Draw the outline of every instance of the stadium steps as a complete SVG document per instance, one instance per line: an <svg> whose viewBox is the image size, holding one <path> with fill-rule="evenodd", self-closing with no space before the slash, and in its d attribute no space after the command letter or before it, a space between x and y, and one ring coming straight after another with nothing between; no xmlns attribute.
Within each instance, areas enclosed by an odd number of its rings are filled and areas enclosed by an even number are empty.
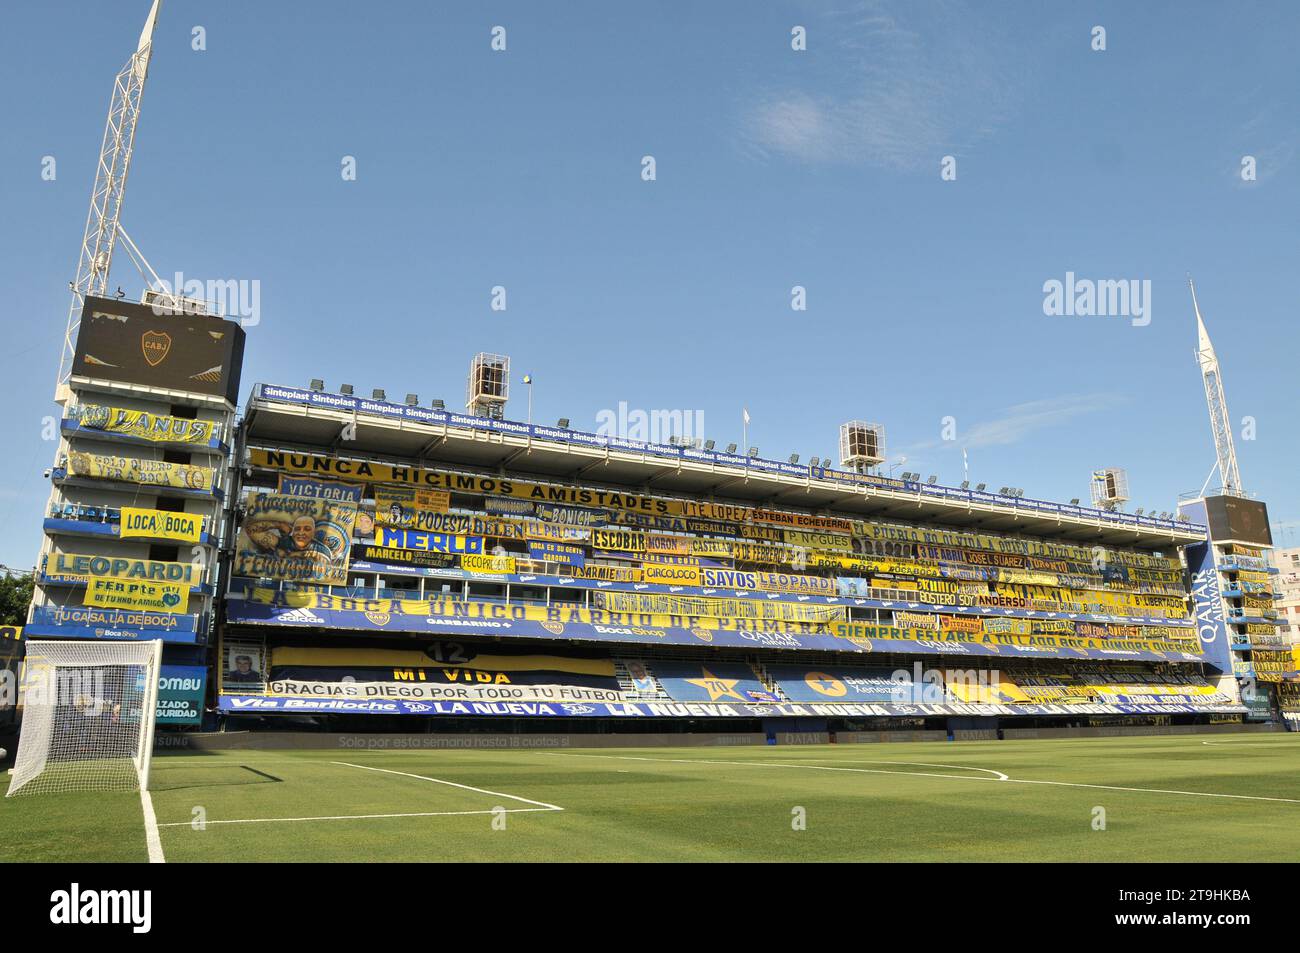
<svg viewBox="0 0 1300 953"><path fill-rule="evenodd" d="M645 667L646 672L653 682L655 687L655 693L646 693L638 691L624 659L614 658L613 662L615 675L621 690L628 701L666 701L671 699L655 676L648 663L642 659L635 660Z"/></svg>
<svg viewBox="0 0 1300 953"><path fill-rule="evenodd" d="M762 685L782 702L789 702L788 698L781 689L776 681L769 675L763 662L758 657L752 657L748 661Z"/></svg>

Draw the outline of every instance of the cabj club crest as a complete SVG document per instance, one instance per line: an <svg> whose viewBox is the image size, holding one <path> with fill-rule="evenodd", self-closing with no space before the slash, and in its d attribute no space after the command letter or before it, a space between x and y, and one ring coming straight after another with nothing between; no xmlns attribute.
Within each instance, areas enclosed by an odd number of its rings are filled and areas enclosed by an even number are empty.
<svg viewBox="0 0 1300 953"><path fill-rule="evenodd" d="M156 367L164 361L169 354L172 343L172 337L166 332L150 330L143 333L141 337L141 347L144 359L152 367Z"/></svg>

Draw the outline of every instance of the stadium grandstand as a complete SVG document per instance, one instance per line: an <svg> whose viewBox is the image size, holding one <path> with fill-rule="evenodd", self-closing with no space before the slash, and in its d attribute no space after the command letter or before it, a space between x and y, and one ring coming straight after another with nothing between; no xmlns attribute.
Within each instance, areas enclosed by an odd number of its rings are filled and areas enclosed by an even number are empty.
<svg viewBox="0 0 1300 953"><path fill-rule="evenodd" d="M279 718L336 730L817 732L912 730L996 731L1004 728L1238 722L1249 713L1231 666L1198 626L1181 550L1207 541L1205 525L953 488L827 466L801 466L675 444L656 445L479 415L330 393L319 382L310 389L257 385L238 429L224 617L216 647L216 708L231 725L275 727Z"/></svg>

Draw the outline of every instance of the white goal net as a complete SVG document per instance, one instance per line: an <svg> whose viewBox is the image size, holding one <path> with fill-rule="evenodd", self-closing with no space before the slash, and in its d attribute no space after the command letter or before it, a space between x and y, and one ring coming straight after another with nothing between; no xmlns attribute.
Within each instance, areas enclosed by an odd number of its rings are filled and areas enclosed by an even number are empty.
<svg viewBox="0 0 1300 953"><path fill-rule="evenodd" d="M22 723L18 747L7 796L74 791L131 791L147 789L153 743L161 649L161 641L126 643L86 641L52 641L28 640L21 689Z"/></svg>

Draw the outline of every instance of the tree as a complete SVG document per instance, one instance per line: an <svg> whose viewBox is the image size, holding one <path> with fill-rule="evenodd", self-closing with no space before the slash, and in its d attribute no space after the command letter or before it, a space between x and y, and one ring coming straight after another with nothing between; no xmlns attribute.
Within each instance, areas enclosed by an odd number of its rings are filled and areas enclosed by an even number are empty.
<svg viewBox="0 0 1300 953"><path fill-rule="evenodd" d="M30 572L20 573L9 571L0 577L0 625L10 625L21 626L26 624L28 611L33 595L33 576Z"/></svg>

